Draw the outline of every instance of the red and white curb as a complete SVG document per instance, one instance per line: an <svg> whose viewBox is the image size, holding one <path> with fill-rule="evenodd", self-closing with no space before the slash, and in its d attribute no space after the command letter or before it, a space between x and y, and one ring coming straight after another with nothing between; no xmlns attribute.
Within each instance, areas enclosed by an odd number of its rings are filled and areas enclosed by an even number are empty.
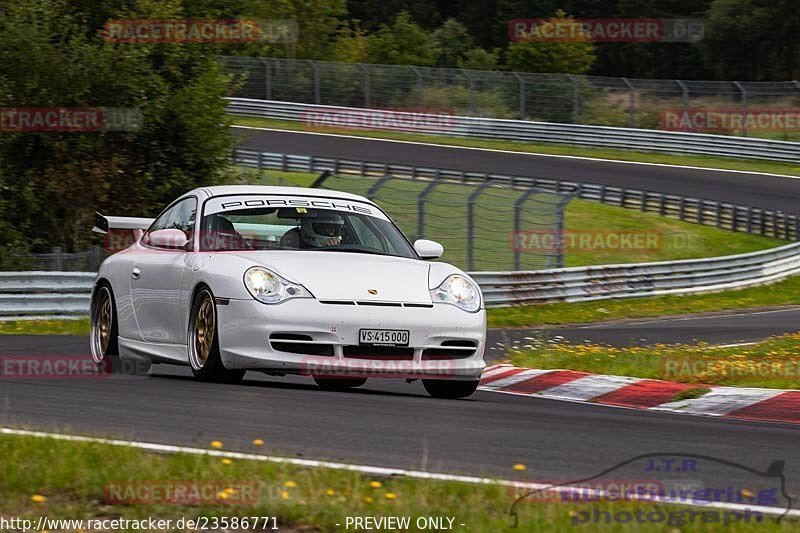
<svg viewBox="0 0 800 533"><path fill-rule="evenodd" d="M507 364L488 366L481 377L480 390L612 406L751 420L771 421L800 424L800 390L790 390L728 387L708 387L711 391L697 398L673 401L676 395L684 391L697 388L701 385L629 377L600 375L568 370L544 370L520 368Z"/></svg>

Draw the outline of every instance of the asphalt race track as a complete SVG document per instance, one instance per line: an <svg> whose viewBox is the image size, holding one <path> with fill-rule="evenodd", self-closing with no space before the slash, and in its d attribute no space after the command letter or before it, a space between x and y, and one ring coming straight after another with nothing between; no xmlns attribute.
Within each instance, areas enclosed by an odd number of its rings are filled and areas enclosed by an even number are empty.
<svg viewBox="0 0 800 533"><path fill-rule="evenodd" d="M492 151L396 142L341 136L280 131L234 128L234 134L240 138L240 147L268 152L307 155L410 165L416 166L535 177L602 184L684 195L794 213L800 211L796 201L800 194L800 178L782 177L742 172L727 172L655 165L648 165Z"/></svg>
<svg viewBox="0 0 800 533"><path fill-rule="evenodd" d="M534 340L563 340L575 343L601 344L620 347L653 345L658 343L677 344L688 344L696 342L705 342L717 345L724 345L754 342L771 336L800 331L800 308L789 308L737 313L728 312L700 315L587 324L579 326L555 327L544 329L506 329L489 331L487 359L501 356L504 350L516 345L522 347Z"/></svg>
<svg viewBox="0 0 800 533"><path fill-rule="evenodd" d="M695 453L715 456L763 470L774 460L785 460L789 489L796 492L800 486L800 430L796 426L725 420L630 410L478 391L469 400L435 400L428 397L419 383L373 379L362 388L349 392L327 392L316 388L308 377L277 378L250 372L242 385L225 385L196 382L185 367L155 365L150 377L116 375L103 378L0 379L0 426L126 438L150 442L207 447L209 440L222 440L229 451L253 451L249 440L260 436L266 443L263 453L371 465L452 473L485 474L524 480L580 479L642 453ZM89 357L86 337L1 337L0 356L64 355ZM704 472L705 483L730 482L731 471L725 469ZM528 474L523 478L511 468L515 462L528 465Z"/></svg>
<svg viewBox="0 0 800 533"><path fill-rule="evenodd" d="M800 427L786 424L752 422L632 410L479 391L468 400L435 400L427 396L419 382L372 379L364 387L344 393L319 390L308 377L268 377L251 371L240 386L196 382L186 367L155 365L149 377L113 375L101 378L0 379L0 426L204 447L212 440L223 440L226 450L254 452L249 442L258 436L267 443L259 453L387 467L499 477L523 480L573 480L592 476L620 462L645 453L704 454L764 470L775 460L785 460L787 488L796 497L800 492ZM535 156L268 131L249 131L241 146L268 151L348 158L602 183L696 196L794 212L800 191L799 180L761 175ZM558 335L566 339L620 345L703 340L717 344L744 342L798 329L799 308L754 313L635 321L534 331L518 330L491 333L489 359L502 357L502 349L529 337ZM88 339L79 337L0 336L0 357L60 355L88 358ZM749 477L723 468L710 468L701 475L707 485L747 484ZM523 474L511 469L514 463L524 463L529 469Z"/></svg>

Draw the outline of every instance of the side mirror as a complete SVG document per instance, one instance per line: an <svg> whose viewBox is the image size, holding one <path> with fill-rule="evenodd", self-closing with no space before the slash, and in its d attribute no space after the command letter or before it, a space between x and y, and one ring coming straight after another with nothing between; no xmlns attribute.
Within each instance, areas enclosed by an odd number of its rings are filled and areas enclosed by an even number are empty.
<svg viewBox="0 0 800 533"><path fill-rule="evenodd" d="M436 259L442 256L444 252L444 249L442 245L434 241L424 239L420 239L414 242L414 249L423 260L429 260Z"/></svg>
<svg viewBox="0 0 800 533"><path fill-rule="evenodd" d="M157 230L147 234L146 244L155 247L172 249L185 250L189 242L189 240L186 235L182 230L174 228L166 229Z"/></svg>

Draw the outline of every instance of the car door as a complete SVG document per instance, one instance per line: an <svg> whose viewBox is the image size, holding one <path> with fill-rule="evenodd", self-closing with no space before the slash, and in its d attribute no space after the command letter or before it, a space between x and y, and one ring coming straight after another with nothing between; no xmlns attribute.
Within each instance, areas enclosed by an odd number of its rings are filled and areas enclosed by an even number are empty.
<svg viewBox="0 0 800 533"><path fill-rule="evenodd" d="M192 245L197 211L197 198L192 196L179 200L161 214L141 239L142 253L137 254L132 263L131 276L131 296L135 314L142 338L145 342L164 344L179 344L184 336L180 332L181 318L187 311L182 308L180 296L181 281L193 251ZM189 240L189 246L180 248L171 246L157 246L150 242L149 237L151 233L163 229L178 229L183 230Z"/></svg>

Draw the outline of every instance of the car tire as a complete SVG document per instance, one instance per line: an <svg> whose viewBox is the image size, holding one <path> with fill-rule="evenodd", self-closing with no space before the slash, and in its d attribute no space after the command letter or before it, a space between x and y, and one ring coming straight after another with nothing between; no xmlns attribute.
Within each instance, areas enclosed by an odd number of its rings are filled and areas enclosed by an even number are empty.
<svg viewBox="0 0 800 533"><path fill-rule="evenodd" d="M422 381L425 389L432 397L437 398L455 399L468 397L475 392L479 384L479 380L471 381L449 380L423 379Z"/></svg>
<svg viewBox="0 0 800 533"><path fill-rule="evenodd" d="M323 378L314 376L314 380L319 387L325 390L344 390L358 387L363 385L367 382L367 378Z"/></svg>
<svg viewBox="0 0 800 533"><path fill-rule="evenodd" d="M99 366L106 366L110 358L118 358L119 354L117 316L112 287L106 281L100 281L93 292L90 309L90 347L92 359Z"/></svg>
<svg viewBox="0 0 800 533"><path fill-rule="evenodd" d="M194 296L189 319L188 338L188 351L190 366L195 377L199 380L231 384L241 382L247 370L233 370L225 368L222 362L219 349L218 323L216 306L211 290L203 286Z"/></svg>
<svg viewBox="0 0 800 533"><path fill-rule="evenodd" d="M135 375L147 375L152 362L140 359L130 360L120 358L117 313L113 290L109 283L103 279L95 288L92 294L90 309L90 350L92 358L101 373L106 374Z"/></svg>

